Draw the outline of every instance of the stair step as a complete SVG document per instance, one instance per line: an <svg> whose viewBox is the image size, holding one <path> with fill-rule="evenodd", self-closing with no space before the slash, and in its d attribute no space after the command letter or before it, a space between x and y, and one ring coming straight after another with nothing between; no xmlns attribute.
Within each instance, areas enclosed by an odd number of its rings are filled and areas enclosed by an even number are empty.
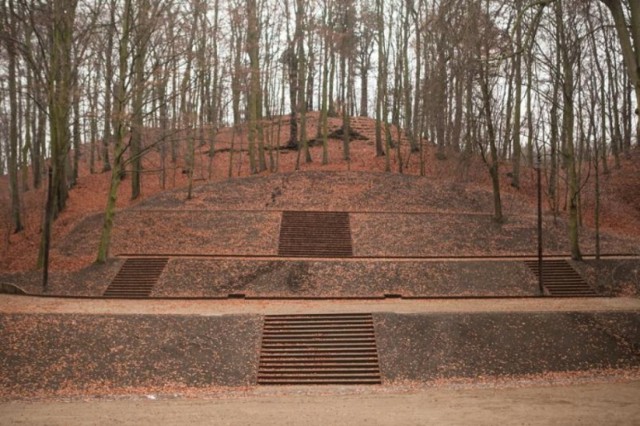
<svg viewBox="0 0 640 426"><path fill-rule="evenodd" d="M283 211L280 229L278 254L282 256L301 257L349 257L353 255L349 218L349 213L343 212Z"/></svg>
<svg viewBox="0 0 640 426"><path fill-rule="evenodd" d="M538 278L542 277L542 283L551 296L596 296L597 294L594 289L590 286L568 262L564 260L544 260L542 263L542 271L540 271L540 266L538 261L524 261L525 264Z"/></svg>
<svg viewBox="0 0 640 426"><path fill-rule="evenodd" d="M264 322L257 384L266 385L287 384L291 385L328 384L381 384L381 379L372 314L320 314L318 315L284 315L266 316Z"/></svg>
<svg viewBox="0 0 640 426"><path fill-rule="evenodd" d="M104 297L143 298L149 296L158 279L162 273L168 261L168 258L137 258L125 260L119 271L103 294Z"/></svg>

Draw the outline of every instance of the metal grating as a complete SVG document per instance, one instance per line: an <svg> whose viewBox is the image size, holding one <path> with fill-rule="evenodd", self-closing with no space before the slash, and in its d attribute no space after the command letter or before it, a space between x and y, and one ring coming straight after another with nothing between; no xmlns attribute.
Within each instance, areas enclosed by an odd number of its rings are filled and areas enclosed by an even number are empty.
<svg viewBox="0 0 640 426"><path fill-rule="evenodd" d="M322 315L274 315L265 317L258 375L258 385L312 385L331 384L336 385L359 384L381 384L381 378L372 314L326 314Z"/></svg>
<svg viewBox="0 0 640 426"><path fill-rule="evenodd" d="M577 272L566 260L544 260L542 264L542 278L543 284L551 296L578 297L582 297L599 296L596 292ZM539 268L538 261L525 261L525 264L539 277Z"/></svg>
<svg viewBox="0 0 640 426"><path fill-rule="evenodd" d="M348 212L283 211L282 216L278 255L292 257L349 257L353 255L349 217Z"/></svg>
<svg viewBox="0 0 640 426"><path fill-rule="evenodd" d="M102 296L106 297L133 298L141 298L148 297L161 274L168 261L168 258L130 258L125 261L118 273Z"/></svg>

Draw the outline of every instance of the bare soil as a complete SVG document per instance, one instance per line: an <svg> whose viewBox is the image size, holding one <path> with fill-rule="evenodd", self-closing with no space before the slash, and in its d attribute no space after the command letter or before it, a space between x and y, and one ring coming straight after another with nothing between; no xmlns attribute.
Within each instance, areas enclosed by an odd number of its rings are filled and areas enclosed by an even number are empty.
<svg viewBox="0 0 640 426"><path fill-rule="evenodd" d="M33 314L138 315L178 315L215 316L235 314L256 314L254 315L339 313L350 312L357 313L390 312L406 314L451 313L517 312L631 312L640 311L640 299L635 297L595 298L519 298L497 299L454 298L440 299L382 299L360 300L345 299L337 300L311 300L299 299L287 300L233 299L215 300L197 299L193 300L175 299L114 299L94 298L90 299L47 297L25 297L14 295L0 295L0 312L7 314Z"/></svg>
<svg viewBox="0 0 640 426"><path fill-rule="evenodd" d="M454 388L423 389L390 394L359 390L347 392L343 389L323 390L322 394L312 393L310 389L297 389L293 395L243 394L234 397L213 395L205 399L176 399L158 398L154 395L133 399L76 401L16 402L0 404L1 413L0 424L61 425L91 424L102 425L122 424L127 425L216 425L357 425L406 425L427 424L450 425L476 425L517 424L538 425L561 424L600 425L604 424L635 425L640 417L640 381L618 383L589 383L571 386L549 386L541 385L524 387Z"/></svg>

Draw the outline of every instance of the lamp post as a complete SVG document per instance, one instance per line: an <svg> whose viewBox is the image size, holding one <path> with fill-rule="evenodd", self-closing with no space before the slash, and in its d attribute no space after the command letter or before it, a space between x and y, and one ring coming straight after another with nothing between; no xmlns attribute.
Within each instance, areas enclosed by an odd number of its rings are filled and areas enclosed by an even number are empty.
<svg viewBox="0 0 640 426"><path fill-rule="evenodd" d="M52 214L54 199L52 177L52 167L49 165L48 172L47 197L46 202L44 218L43 231L44 235L43 242L43 292L47 292L48 288L49 270L49 262L51 231Z"/></svg>
<svg viewBox="0 0 640 426"><path fill-rule="evenodd" d="M538 152L534 167L537 173L537 228L538 250L538 270L539 288L540 296L544 296L543 277L543 265L542 228L542 207L541 174L541 155L539 151Z"/></svg>

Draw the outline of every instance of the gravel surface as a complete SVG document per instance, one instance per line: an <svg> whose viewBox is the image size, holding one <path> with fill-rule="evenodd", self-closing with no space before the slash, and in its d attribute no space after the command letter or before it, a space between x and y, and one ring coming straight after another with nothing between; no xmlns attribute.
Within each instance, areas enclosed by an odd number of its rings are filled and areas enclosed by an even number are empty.
<svg viewBox="0 0 640 426"><path fill-rule="evenodd" d="M381 393L371 388L346 391L342 388L323 387L321 392L311 393L310 387L290 389L288 394L258 395L243 393L234 397L226 393L184 398L143 397L112 400L13 402L0 405L6 424L53 425L107 425L120 424L141 426L146 425L270 425L279 426L316 425L320 426L335 425L365 426L380 425L507 425L516 424L537 425L635 425L640 417L640 406L637 402L640 394L640 380L621 383L592 383L570 386L550 386L545 383L524 388L517 386L494 388L434 388L399 391L395 394Z"/></svg>
<svg viewBox="0 0 640 426"><path fill-rule="evenodd" d="M200 316L149 315L0 314L0 399L32 397L68 397L84 395L157 394L186 394L255 388L261 324L261 315ZM558 380L570 381L588 374L611 371L631 373L640 369L640 316L637 312L552 312L425 314L375 313L374 317L383 382L385 386L410 386L422 383L436 385L442 381L469 380L477 384L504 379L515 380L551 374Z"/></svg>
<svg viewBox="0 0 640 426"><path fill-rule="evenodd" d="M399 262L377 261L319 261L207 259L172 259L152 292L152 297L180 296L187 297L225 297L231 294L243 294L249 297L383 297L387 294L409 297L500 296L532 296L537 294L537 280L522 262L504 261L472 261L456 262L434 261L409 261Z"/></svg>
<svg viewBox="0 0 640 426"><path fill-rule="evenodd" d="M28 293L35 294L51 294L67 296L101 296L118 272L125 260L121 258L113 258L103 265L93 264L74 272L52 271L49 274L49 280L47 292L43 292L42 281L42 271L37 271L15 274L0 274L0 281L13 284L17 286Z"/></svg>
<svg viewBox="0 0 640 426"><path fill-rule="evenodd" d="M261 317L244 315L213 317L162 316L62 315L42 315L2 314L0 318L0 397L49 395L116 394L133 388L138 392L170 392L174 389L222 386L246 386L254 384L257 366Z"/></svg>
<svg viewBox="0 0 640 426"><path fill-rule="evenodd" d="M575 269L596 288L603 293L621 296L640 295L640 259L588 259L583 262L571 262Z"/></svg>
<svg viewBox="0 0 640 426"><path fill-rule="evenodd" d="M392 381L433 381L456 378L470 378L480 380L484 377L507 377L555 372L560 373L593 370L622 369L640 369L640 312L599 313L581 312L561 313L512 313L424 314L409 315L393 314L374 314L380 358L381 369L386 380Z"/></svg>
<svg viewBox="0 0 640 426"><path fill-rule="evenodd" d="M363 313L380 312L411 313L457 313L490 312L586 312L621 311L640 312L640 299L627 297L605 298L529 298L507 299L396 299L348 300L250 300L231 299L213 300L119 299L87 299L44 297L28 297L0 294L0 313L52 313L129 315L134 314L157 315L186 315L215 316L233 314L285 314L342 313L346 312Z"/></svg>
<svg viewBox="0 0 640 426"><path fill-rule="evenodd" d="M537 230L534 217L509 217L505 223L497 224L490 215L452 214L400 214L394 213L370 214L352 213L350 217L354 250L354 255L359 256L490 256L537 255ZM561 221L554 225L552 218L544 221L543 234L543 247L545 255L566 255L571 251L565 224ZM601 245L603 253L638 253L640 249L638 241L602 235ZM581 231L581 246L585 252L590 252L595 243L594 234L585 229Z"/></svg>
<svg viewBox="0 0 640 426"><path fill-rule="evenodd" d="M533 296L538 294L538 278L519 260L375 260L371 259L333 260L282 259L275 257L263 260L234 258L201 258L173 257L168 263L151 293L151 297L204 297L225 298L231 294L252 297L290 298L295 297L383 297L387 295L409 297L510 297ZM570 262L588 283L605 295L636 296L640 293L640 259L607 259L599 261ZM101 296L120 268L124 260L118 257L103 265L92 265L74 273L53 271L50 275L48 295L81 296ZM28 273L0 275L0 282L16 285L30 294L42 294L42 274L38 271Z"/></svg>
<svg viewBox="0 0 640 426"><path fill-rule="evenodd" d="M139 210L119 211L115 220L110 251L113 254L125 253L130 254L176 254L227 255L232 254L273 255L277 254L280 219L280 212L217 211ZM67 255L94 251L98 245L100 228L95 226L93 217L82 222L61 244L60 249Z"/></svg>

